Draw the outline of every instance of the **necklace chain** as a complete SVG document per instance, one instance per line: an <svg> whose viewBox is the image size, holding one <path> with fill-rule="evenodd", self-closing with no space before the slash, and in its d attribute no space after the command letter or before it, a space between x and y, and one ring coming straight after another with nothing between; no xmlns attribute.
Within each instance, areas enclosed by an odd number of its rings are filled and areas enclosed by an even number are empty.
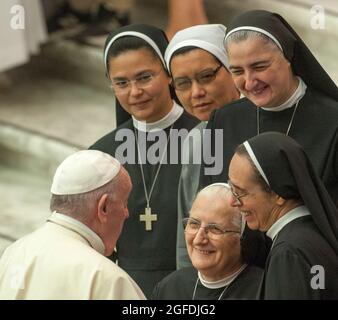
<svg viewBox="0 0 338 320"><path fill-rule="evenodd" d="M233 277L231 281L227 284L221 293L218 298L218 300L222 300L221 299L226 291L236 279L246 268L247 266L248 265L244 264L235 272ZM203 285L202 281L200 280L199 275L197 275L197 279L195 285L192 297L192 301L193 300L195 299L196 289L197 291L198 282L200 281L202 285Z"/></svg>
<svg viewBox="0 0 338 320"><path fill-rule="evenodd" d="M139 147L137 133L135 127L134 129L136 142L137 144L138 157L140 161L140 167L143 185L146 199L147 204L147 208L151 207L150 206L150 201L155 184L162 164L162 162L167 151L168 146L171 135L171 131L173 127L173 124L170 128L169 132L169 136L167 142L165 150L164 150L157 170L152 184L150 189L149 196L148 193L147 188L146 186L144 174L142 161Z"/></svg>
<svg viewBox="0 0 338 320"><path fill-rule="evenodd" d="M299 99L296 104L290 120L286 133L286 136L288 136L292 125L293 123L294 117L299 103L300 99ZM257 107L256 115L257 123L257 135L261 134L260 133L260 116L259 107Z"/></svg>
<svg viewBox="0 0 338 320"><path fill-rule="evenodd" d="M195 296L197 288L198 282L200 281L198 276L197 278L194 289L193 293L192 300L195 300ZM222 297L225 292L231 284L231 283L227 285L226 285L222 292L221 293L217 300L221 300Z"/></svg>

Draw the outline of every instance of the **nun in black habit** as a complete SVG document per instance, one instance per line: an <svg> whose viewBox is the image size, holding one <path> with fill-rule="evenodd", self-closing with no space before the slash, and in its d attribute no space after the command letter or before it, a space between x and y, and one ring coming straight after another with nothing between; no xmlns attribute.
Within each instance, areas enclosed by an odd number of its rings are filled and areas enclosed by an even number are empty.
<svg viewBox="0 0 338 320"><path fill-rule="evenodd" d="M249 228L266 232L273 242L265 268L265 274L261 285L260 298L265 299L338 299L338 211L322 182L303 149L295 140L281 133L273 132L267 132L248 140L238 147L231 161L229 169L229 182L233 192L232 205L239 208L244 216Z"/></svg>
<svg viewBox="0 0 338 320"><path fill-rule="evenodd" d="M221 160L224 165L221 175L205 176L206 163L201 169L201 186L215 182L226 181L230 161L236 146L251 137L267 131L274 131L281 132L295 139L305 150L319 176L323 181L333 200L338 206L338 88L291 26L278 14L260 10L254 10L242 14L237 17L229 24L225 40L225 44L229 59L230 69L235 83L237 87L245 97L227 105L221 109L215 111L208 124L207 129L223 129L224 154ZM215 143L210 143L211 149Z"/></svg>
<svg viewBox="0 0 338 320"><path fill-rule="evenodd" d="M244 226L244 221L238 209L230 205L231 194L229 185L225 183L215 183L199 191L193 203L188 217L183 219L187 249L192 266L179 269L170 274L157 284L152 295L152 299L161 300L201 300L256 299L261 279L263 274L263 270L249 264L243 254L241 238ZM259 248L252 238L251 251Z"/></svg>
<svg viewBox="0 0 338 320"><path fill-rule="evenodd" d="M142 289L146 296L151 293L155 284L176 268L177 199L177 190L181 167L180 162L181 140L174 140L174 131L182 130L187 132L197 125L198 120L184 111L182 107L175 101L169 86L171 80L165 67L164 54L168 42L164 32L158 28L146 25L130 25L113 31L108 37L104 49L104 64L117 100L131 114L132 118L97 141L91 148L111 154L121 162L130 175L133 186L128 202L129 217L126 221L117 245L115 258L119 266L129 273ZM173 154L178 156L172 162L171 158Z"/></svg>

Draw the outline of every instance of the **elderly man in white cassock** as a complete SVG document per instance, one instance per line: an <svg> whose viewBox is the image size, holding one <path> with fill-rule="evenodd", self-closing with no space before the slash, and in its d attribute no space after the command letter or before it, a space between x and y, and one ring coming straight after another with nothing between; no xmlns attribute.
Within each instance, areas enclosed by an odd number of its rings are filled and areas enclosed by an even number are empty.
<svg viewBox="0 0 338 320"><path fill-rule="evenodd" d="M51 203L52 215L41 228L17 241L6 249L0 261L0 299L144 299L144 295L135 282L120 268L105 256L111 255L123 226L124 221L128 216L127 201L132 187L130 178L127 172L116 159L100 151L85 150L74 153L64 160L56 170L51 189L52 194Z"/></svg>

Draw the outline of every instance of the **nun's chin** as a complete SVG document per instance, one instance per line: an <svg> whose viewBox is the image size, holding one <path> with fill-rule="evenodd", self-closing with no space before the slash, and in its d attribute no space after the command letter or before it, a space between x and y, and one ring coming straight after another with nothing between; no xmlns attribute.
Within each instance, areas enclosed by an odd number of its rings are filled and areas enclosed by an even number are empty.
<svg viewBox="0 0 338 320"><path fill-rule="evenodd" d="M249 100L251 100L256 106L266 108L273 107L273 99L270 88L271 87L267 86L258 93L250 93L249 96Z"/></svg>
<svg viewBox="0 0 338 320"><path fill-rule="evenodd" d="M244 213L244 217L247 225L251 230L258 230L259 226L258 228L257 218L256 220L252 214Z"/></svg>

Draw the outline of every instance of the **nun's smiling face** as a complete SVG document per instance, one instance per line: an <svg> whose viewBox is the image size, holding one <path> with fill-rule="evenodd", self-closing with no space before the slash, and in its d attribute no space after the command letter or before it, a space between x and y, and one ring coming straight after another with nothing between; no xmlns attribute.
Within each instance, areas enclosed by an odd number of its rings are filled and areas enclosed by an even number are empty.
<svg viewBox="0 0 338 320"><path fill-rule="evenodd" d="M201 272L205 280L216 281L221 279L239 269L241 265L240 244L240 227L234 223L235 215L239 214L238 210L229 206L226 199L216 194L214 196L198 195L191 209L190 216L193 220L192 225L200 224L200 228L192 227L198 233L192 234L186 230L185 235L188 253L194 267ZM237 232L228 232L224 234L213 235L210 229L207 233L205 227L208 225L217 225L222 230L231 230Z"/></svg>
<svg viewBox="0 0 338 320"><path fill-rule="evenodd" d="M286 101L293 94L296 89L298 84L298 80L293 74L290 63L284 57L281 51L276 47L260 38L251 38L237 42L230 42L227 47L229 58L230 70L237 88L250 100L258 107L272 108L280 105Z"/></svg>
<svg viewBox="0 0 338 320"><path fill-rule="evenodd" d="M117 56L109 58L109 75L115 95L125 110L132 115L139 121L154 122L160 120L169 113L173 105L169 90L169 84L171 80L165 71L159 58L154 55L148 48L141 48L134 50L130 50L123 52Z"/></svg>
<svg viewBox="0 0 338 320"><path fill-rule="evenodd" d="M185 53L173 57L170 65L174 83L182 86L182 90L178 87L176 91L177 96L184 107L186 111L203 121L208 121L212 111L234 100L239 98L239 94L235 86L230 74L222 64L219 69L220 63L213 55L206 51L201 49L194 49Z"/></svg>
<svg viewBox="0 0 338 320"><path fill-rule="evenodd" d="M233 193L237 195L231 198L230 203L233 207L238 207L245 219L249 228L253 230L267 231L278 218L279 211L279 207L277 203L278 196L273 192L264 191L260 185L254 180L255 173L252 164L245 156L241 155L235 154L230 162L229 171L229 177ZM237 200L236 197L243 194L244 196Z"/></svg>

